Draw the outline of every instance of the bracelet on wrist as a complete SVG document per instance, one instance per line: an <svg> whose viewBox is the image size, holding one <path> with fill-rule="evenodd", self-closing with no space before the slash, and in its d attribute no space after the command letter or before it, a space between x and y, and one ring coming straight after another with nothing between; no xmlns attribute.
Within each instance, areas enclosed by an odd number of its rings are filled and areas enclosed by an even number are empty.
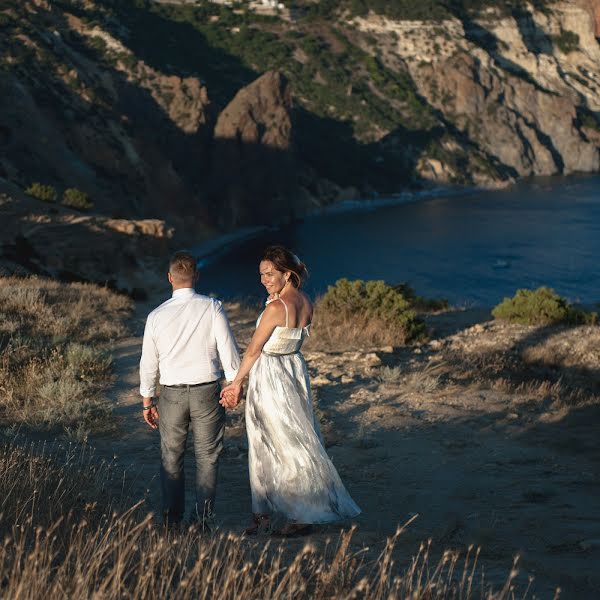
<svg viewBox="0 0 600 600"><path fill-rule="evenodd" d="M143 409L141 410L145 411L149 410L155 407L155 404L151 404L147 406L143 406Z"/></svg>

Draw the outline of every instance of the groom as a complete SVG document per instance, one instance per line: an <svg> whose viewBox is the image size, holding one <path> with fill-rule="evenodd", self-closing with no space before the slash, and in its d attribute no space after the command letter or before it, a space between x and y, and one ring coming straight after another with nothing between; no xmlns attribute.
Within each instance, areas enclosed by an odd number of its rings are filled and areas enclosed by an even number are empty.
<svg viewBox="0 0 600 600"><path fill-rule="evenodd" d="M161 447L161 485L164 521L168 525L179 523L184 517L185 492L183 462L189 426L192 428L196 468L196 502L193 518L204 528L207 520L212 516L216 485L218 460L223 447L225 420L224 406L219 403L221 366L228 382L234 379L240 364L239 353L221 302L195 292L194 285L197 279L196 260L190 253L178 252L170 260L168 278L173 290L172 297L149 314L145 328L140 365L140 392L143 398L143 415L149 426L160 431ZM158 404L154 402L157 374L162 388ZM224 403L227 407L234 407L240 400L239 396Z"/></svg>

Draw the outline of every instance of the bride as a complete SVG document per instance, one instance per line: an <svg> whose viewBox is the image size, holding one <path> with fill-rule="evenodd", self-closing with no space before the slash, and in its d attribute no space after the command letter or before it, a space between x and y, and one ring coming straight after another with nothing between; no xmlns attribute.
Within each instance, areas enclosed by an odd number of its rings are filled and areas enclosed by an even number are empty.
<svg viewBox="0 0 600 600"><path fill-rule="evenodd" d="M347 492L325 450L318 423L313 411L307 365L299 350L309 332L314 308L306 294L300 289L307 272L306 266L290 251L280 246L273 246L266 249L260 264L260 280L269 294L266 307L258 320L256 329L234 381L221 392L222 404L231 408L245 377L249 375L245 412L249 449L249 468L252 499L253 521L245 534L253 534L263 529L269 530L272 516L283 517L286 523L279 533L285 535L304 533L315 523L326 523L357 516L361 511Z"/></svg>

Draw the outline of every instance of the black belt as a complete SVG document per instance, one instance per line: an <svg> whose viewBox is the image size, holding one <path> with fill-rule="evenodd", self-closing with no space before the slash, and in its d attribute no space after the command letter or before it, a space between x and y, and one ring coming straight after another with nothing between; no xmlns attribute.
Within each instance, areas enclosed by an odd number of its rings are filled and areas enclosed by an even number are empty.
<svg viewBox="0 0 600 600"><path fill-rule="evenodd" d="M162 386L171 389L190 389L205 386L216 384L219 380L213 380L213 381L195 384L184 384L166 385Z"/></svg>
<svg viewBox="0 0 600 600"><path fill-rule="evenodd" d="M285 353L276 353L268 352L263 350L262 353L267 355L270 356L288 356L293 355L300 354L299 350L293 352Z"/></svg>

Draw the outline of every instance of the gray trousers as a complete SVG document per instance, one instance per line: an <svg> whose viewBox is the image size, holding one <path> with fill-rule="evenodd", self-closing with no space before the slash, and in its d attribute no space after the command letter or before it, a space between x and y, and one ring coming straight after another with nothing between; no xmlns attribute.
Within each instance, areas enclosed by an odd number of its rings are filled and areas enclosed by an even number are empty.
<svg viewBox="0 0 600 600"><path fill-rule="evenodd" d="M161 446L161 487L164 518L172 523L181 521L184 516L185 504L184 456L190 424L192 428L196 469L195 485L196 497L195 513L192 517L201 520L212 513L215 496L219 455L223 448L223 440L225 425L225 409L219 403L220 385L216 382L195 387L177 388L163 387L158 403Z"/></svg>

